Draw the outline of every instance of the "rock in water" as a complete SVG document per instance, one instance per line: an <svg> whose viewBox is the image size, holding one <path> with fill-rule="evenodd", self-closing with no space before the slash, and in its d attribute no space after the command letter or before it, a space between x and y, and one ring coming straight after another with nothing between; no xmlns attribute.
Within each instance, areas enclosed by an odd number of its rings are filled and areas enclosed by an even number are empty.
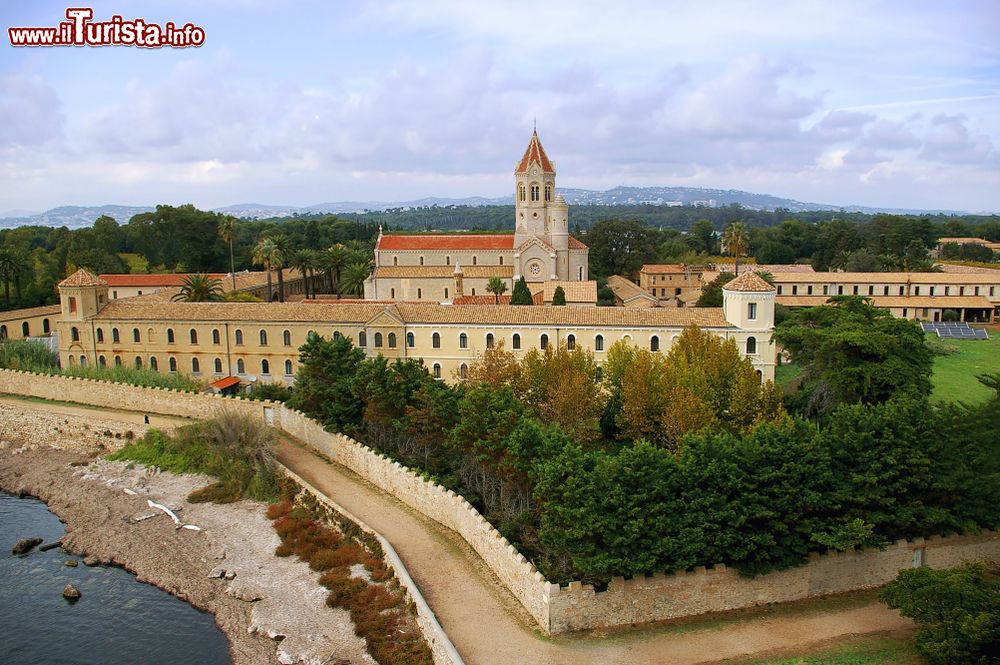
<svg viewBox="0 0 1000 665"><path fill-rule="evenodd" d="M70 560L66 560L64 565L68 567L77 567L78 565L78 561L74 559L68 559Z"/></svg>
<svg viewBox="0 0 1000 665"><path fill-rule="evenodd" d="M79 590L71 584L67 584L64 588L63 593L64 598L75 600L80 598L81 594Z"/></svg>
<svg viewBox="0 0 1000 665"><path fill-rule="evenodd" d="M40 552L44 552L61 546L61 541L56 541L51 543L40 546L39 549Z"/></svg>
<svg viewBox="0 0 1000 665"><path fill-rule="evenodd" d="M43 538L28 538L18 541L12 549L12 554L17 555L26 554L36 546L43 542Z"/></svg>

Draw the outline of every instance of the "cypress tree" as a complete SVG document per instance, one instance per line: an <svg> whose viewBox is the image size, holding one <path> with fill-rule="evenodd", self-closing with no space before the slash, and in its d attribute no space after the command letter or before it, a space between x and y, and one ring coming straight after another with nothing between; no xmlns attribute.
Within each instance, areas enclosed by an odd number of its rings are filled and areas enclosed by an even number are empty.
<svg viewBox="0 0 1000 665"><path fill-rule="evenodd" d="M533 305L533 300L525 280L523 276L515 283L512 293L510 304L513 305Z"/></svg>
<svg viewBox="0 0 1000 665"><path fill-rule="evenodd" d="M552 303L553 306L566 306L566 298L564 290L561 286L557 286L553 294L553 298Z"/></svg>

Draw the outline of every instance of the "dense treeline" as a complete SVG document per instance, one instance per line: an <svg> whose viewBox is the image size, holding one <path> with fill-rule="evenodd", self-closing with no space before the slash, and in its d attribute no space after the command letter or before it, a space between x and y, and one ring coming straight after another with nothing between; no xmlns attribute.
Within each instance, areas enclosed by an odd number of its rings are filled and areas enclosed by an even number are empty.
<svg viewBox="0 0 1000 665"><path fill-rule="evenodd" d="M368 358L344 337L328 340L315 335L302 347L292 404L334 431L344 431L466 496L552 580L584 579L601 585L614 576L677 570L722 562L751 574L797 565L812 551L882 545L898 538L997 526L996 502L1000 500L1000 445L993 434L1000 423L1000 396L981 406L930 406L922 383L875 395L847 394L816 419L787 414L773 385L752 380L752 369L729 342L691 328L665 355L622 345L613 346L600 372L588 353L564 348L530 353L521 361L501 348L486 352L468 371L466 381L452 386L432 378L420 361ZM911 353L923 339L906 338L886 355Z"/></svg>

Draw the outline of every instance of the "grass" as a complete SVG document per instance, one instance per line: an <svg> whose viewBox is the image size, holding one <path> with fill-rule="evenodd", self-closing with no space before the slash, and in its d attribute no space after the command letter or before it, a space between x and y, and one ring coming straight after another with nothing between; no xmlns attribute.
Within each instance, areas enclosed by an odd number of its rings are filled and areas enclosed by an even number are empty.
<svg viewBox="0 0 1000 665"><path fill-rule="evenodd" d="M849 644L825 648L795 656L764 660L745 661L747 665L823 665L923 665L926 661L922 658L913 645L912 640L889 636L862 638Z"/></svg>
<svg viewBox="0 0 1000 665"><path fill-rule="evenodd" d="M139 273L147 273L149 269L149 265L147 260L139 254L135 253L126 253L122 252L117 255L126 262L130 273L134 274Z"/></svg>
<svg viewBox="0 0 1000 665"><path fill-rule="evenodd" d="M932 380L932 391L931 400L936 401L960 401L972 404L984 402L993 392L974 378L980 374L1000 372L1000 334L995 330L990 330L990 340L935 340L935 347L953 350L947 355L937 355L934 360Z"/></svg>
<svg viewBox="0 0 1000 665"><path fill-rule="evenodd" d="M775 384L783 389L803 372L803 366L788 362L778 365L775 369Z"/></svg>

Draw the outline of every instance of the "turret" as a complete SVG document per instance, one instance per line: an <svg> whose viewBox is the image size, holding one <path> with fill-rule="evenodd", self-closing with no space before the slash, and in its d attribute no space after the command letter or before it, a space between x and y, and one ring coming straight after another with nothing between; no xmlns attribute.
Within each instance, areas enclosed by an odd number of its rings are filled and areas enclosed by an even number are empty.
<svg viewBox="0 0 1000 665"><path fill-rule="evenodd" d="M464 275L460 265L456 264L454 272L454 287L455 293L454 297L455 299L463 297L464 293L464 288L463 283L464 279Z"/></svg>
<svg viewBox="0 0 1000 665"><path fill-rule="evenodd" d="M68 321L83 321L96 315L108 302L108 284L82 267L58 284L62 311L62 319Z"/></svg>
<svg viewBox="0 0 1000 665"><path fill-rule="evenodd" d="M770 331L774 326L774 314L776 294L776 288L754 272L748 271L723 286L723 302L724 314L727 321L738 328L748 331Z"/></svg>
<svg viewBox="0 0 1000 665"><path fill-rule="evenodd" d="M548 158L535 131L523 156L515 166L515 246L520 244L532 236L547 236L547 206L552 203L555 195L555 166Z"/></svg>
<svg viewBox="0 0 1000 665"><path fill-rule="evenodd" d="M568 247L568 205L562 195L556 195L554 201L548 205L547 214L547 227L553 248L559 251L566 251Z"/></svg>

